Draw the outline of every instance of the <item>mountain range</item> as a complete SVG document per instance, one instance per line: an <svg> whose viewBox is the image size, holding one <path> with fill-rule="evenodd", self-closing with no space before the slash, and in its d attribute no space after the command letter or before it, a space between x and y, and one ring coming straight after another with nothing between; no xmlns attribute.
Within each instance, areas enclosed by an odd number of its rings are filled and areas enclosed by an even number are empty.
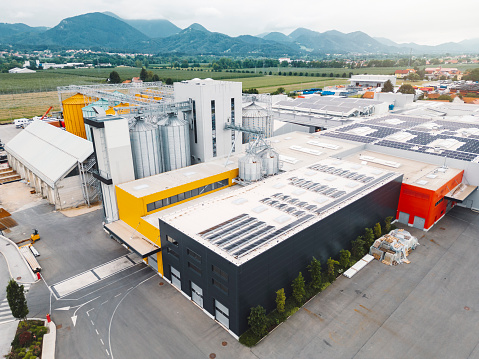
<svg viewBox="0 0 479 359"><path fill-rule="evenodd" d="M194 55L204 54L223 55L253 55L274 57L279 56L292 56L332 54L407 54L411 52L419 54L460 53L479 53L479 38L457 42L452 42L434 46L420 45L413 43L399 44L385 38L374 38L361 31L346 33L333 30L320 33L304 28L298 28L288 35L278 32L265 33L257 36L245 35L234 37L208 30L200 24L195 24L183 29L164 19L148 20L125 20L110 12L101 13L95 12L63 19L58 25L52 28L42 27L33 27L23 24L12 24L0 23L0 44L35 47L52 47L76 49L97 49L107 51L128 51L158 53L164 54L171 53Z"/></svg>

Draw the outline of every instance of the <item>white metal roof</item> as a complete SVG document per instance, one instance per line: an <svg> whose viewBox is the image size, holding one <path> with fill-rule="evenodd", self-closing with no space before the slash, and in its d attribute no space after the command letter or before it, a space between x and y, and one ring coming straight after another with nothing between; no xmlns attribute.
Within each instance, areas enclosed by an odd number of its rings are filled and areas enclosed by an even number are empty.
<svg viewBox="0 0 479 359"><path fill-rule="evenodd" d="M57 181L70 172L73 167L79 162L85 161L93 152L93 146L91 142L41 121L34 121L10 141L5 146L6 151L17 159L52 188Z"/></svg>

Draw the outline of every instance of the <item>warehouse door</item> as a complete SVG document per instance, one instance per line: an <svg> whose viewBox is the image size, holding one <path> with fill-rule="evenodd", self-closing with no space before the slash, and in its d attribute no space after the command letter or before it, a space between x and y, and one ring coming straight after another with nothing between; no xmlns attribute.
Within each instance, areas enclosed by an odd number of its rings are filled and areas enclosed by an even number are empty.
<svg viewBox="0 0 479 359"><path fill-rule="evenodd" d="M215 301L215 319L227 328L229 329L229 311L226 307L216 300Z"/></svg>
<svg viewBox="0 0 479 359"><path fill-rule="evenodd" d="M198 305L203 308L203 292L201 288L195 284L196 283L191 282L191 286L192 300Z"/></svg>
<svg viewBox="0 0 479 359"><path fill-rule="evenodd" d="M171 281L174 286L178 289L181 290L181 281L180 272L171 266L170 265L171 271Z"/></svg>
<svg viewBox="0 0 479 359"><path fill-rule="evenodd" d="M152 267L156 272L158 272L157 255L155 254L148 257L148 265Z"/></svg>
<svg viewBox="0 0 479 359"><path fill-rule="evenodd" d="M425 219L417 216L414 217L413 227L420 229L424 229L425 221Z"/></svg>
<svg viewBox="0 0 479 359"><path fill-rule="evenodd" d="M404 224L408 224L409 220L409 215L408 213L400 212L399 211L399 216L398 220L399 222Z"/></svg>

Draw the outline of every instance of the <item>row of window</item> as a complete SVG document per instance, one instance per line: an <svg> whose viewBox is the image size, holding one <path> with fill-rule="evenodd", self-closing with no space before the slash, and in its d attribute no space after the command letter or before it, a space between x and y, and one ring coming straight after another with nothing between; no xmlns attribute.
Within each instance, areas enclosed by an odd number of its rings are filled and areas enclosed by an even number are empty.
<svg viewBox="0 0 479 359"><path fill-rule="evenodd" d="M444 199L444 197L442 198L437 202L436 201L435 206L438 206Z"/></svg>
<svg viewBox="0 0 479 359"><path fill-rule="evenodd" d="M182 193L147 204L147 212L153 211L187 199L195 197L213 190L228 186L228 178L220 181L196 188L192 190Z"/></svg>

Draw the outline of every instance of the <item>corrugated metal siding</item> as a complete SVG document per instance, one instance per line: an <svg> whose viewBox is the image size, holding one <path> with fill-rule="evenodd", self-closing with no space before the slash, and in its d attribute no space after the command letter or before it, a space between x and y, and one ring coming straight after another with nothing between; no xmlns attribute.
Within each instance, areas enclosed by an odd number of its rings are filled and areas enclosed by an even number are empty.
<svg viewBox="0 0 479 359"><path fill-rule="evenodd" d="M63 113L65 124L65 129L69 132L85 139L87 138L84 124L82 108L96 100L85 96L80 94L76 94L62 101Z"/></svg>

